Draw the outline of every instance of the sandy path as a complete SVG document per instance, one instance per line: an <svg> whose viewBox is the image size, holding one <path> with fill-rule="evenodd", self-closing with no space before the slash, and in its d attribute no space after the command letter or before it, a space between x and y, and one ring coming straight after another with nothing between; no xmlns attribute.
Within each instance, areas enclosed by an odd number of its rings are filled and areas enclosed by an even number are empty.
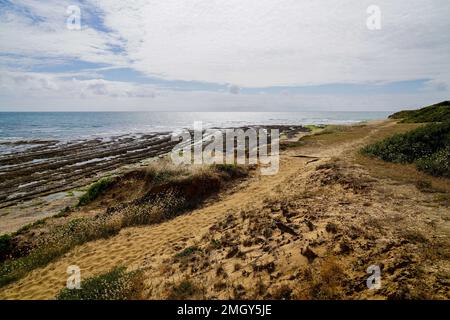
<svg viewBox="0 0 450 320"><path fill-rule="evenodd" d="M305 170L307 159L294 157L296 151L290 150L280 158L280 170L278 174L273 176L260 176L246 181L234 193L222 195L220 199L211 204L161 224L142 227L124 229L116 236L109 239L91 242L77 247L61 258L43 268L36 269L20 280L0 290L0 299L53 299L58 291L65 286L67 276L66 271L68 266L75 265L80 266L83 278L104 272L118 265L125 265L133 268L144 264L153 257L170 255L201 237L212 225L231 211L237 211L245 206L259 207L275 186L282 184L299 171ZM316 148L303 148L301 153L324 158L346 154L366 138L354 140L350 143L342 143ZM368 125L367 134L374 134L379 128Z"/></svg>

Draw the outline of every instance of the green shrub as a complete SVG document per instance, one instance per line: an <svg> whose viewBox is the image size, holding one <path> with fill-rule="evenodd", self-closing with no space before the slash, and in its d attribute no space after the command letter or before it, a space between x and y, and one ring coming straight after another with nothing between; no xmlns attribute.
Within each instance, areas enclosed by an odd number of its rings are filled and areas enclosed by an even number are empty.
<svg viewBox="0 0 450 320"><path fill-rule="evenodd" d="M82 206L87 204L93 201L94 200L104 192L111 186L115 183L116 179L112 177L105 177L107 178L103 178L96 182L91 185L84 195L83 194L80 198L77 206Z"/></svg>
<svg viewBox="0 0 450 320"><path fill-rule="evenodd" d="M450 177L449 169L450 153L450 121L440 123L435 123L424 126L403 134L397 134L376 143L365 147L360 151L365 155L377 157L385 161L399 163L415 163L418 170L422 171L434 176Z"/></svg>
<svg viewBox="0 0 450 320"><path fill-rule="evenodd" d="M180 258L189 256L194 253L201 250L197 247L195 246L191 246L186 248L182 251L176 254L175 257Z"/></svg>
<svg viewBox="0 0 450 320"><path fill-rule="evenodd" d="M431 175L436 176L440 176L450 178L450 146L440 150L436 152L429 156L419 159L416 163L418 169Z"/></svg>
<svg viewBox="0 0 450 320"><path fill-rule="evenodd" d="M450 121L443 123L435 123L424 126L403 134L397 134L374 144L366 146L362 149L362 153L371 156L375 156L386 161L400 163L411 163L419 159L430 155L445 147L450 144Z"/></svg>
<svg viewBox="0 0 450 320"><path fill-rule="evenodd" d="M6 234L0 236L0 261L2 261L6 259L11 253L12 247L12 238L10 235Z"/></svg>
<svg viewBox="0 0 450 320"><path fill-rule="evenodd" d="M130 300L140 298L142 288L141 273L137 271L133 272L127 272L125 267L116 267L106 273L83 280L80 289L70 289L66 288L62 289L56 297L59 300Z"/></svg>

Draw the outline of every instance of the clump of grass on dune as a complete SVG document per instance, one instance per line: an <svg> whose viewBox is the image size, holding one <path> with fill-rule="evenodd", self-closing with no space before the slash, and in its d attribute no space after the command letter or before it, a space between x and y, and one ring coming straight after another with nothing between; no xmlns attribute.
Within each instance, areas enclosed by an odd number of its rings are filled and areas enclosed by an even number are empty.
<svg viewBox="0 0 450 320"><path fill-rule="evenodd" d="M198 251L201 251L201 249L195 246L191 246L191 247L186 248L182 251L176 254L175 257L178 258L187 257L194 253Z"/></svg>
<svg viewBox="0 0 450 320"><path fill-rule="evenodd" d="M22 234L36 227L40 226L45 225L47 218L44 218L28 224L22 227L13 234L16 235Z"/></svg>
<svg viewBox="0 0 450 320"><path fill-rule="evenodd" d="M237 164L215 164L210 167L217 172L221 173L225 173L225 178L236 178L243 177L247 175L247 171L244 167L236 165Z"/></svg>
<svg viewBox="0 0 450 320"><path fill-rule="evenodd" d="M112 177L105 177L94 183L93 183L85 193L85 194L81 196L77 205L78 206L82 206L87 204L91 202L97 198L103 193L107 190L116 182L116 178Z"/></svg>
<svg viewBox="0 0 450 320"><path fill-rule="evenodd" d="M74 247L90 241L110 237L117 234L121 229L126 227L159 223L172 218L190 209L194 208L208 197L221 188L221 182L241 177L246 174L246 170L238 166L211 166L198 168L192 167L178 167L166 164L156 164L135 173L137 175L143 175L149 185L146 193L140 198L117 209L109 210L91 217L76 218L60 224L50 224L46 226L46 232L34 239L33 247L21 256L16 258L6 257L0 265L0 287L19 279L32 270L45 265L66 253ZM101 194L108 191L121 177L117 177L113 179L101 180L91 186L80 203L87 204ZM12 236L3 236L0 240L0 253L7 253L14 249ZM26 229L31 232L35 224Z"/></svg>
<svg viewBox="0 0 450 320"><path fill-rule="evenodd" d="M127 272L125 267L116 267L106 273L89 278L81 282L81 289L71 289L65 288L60 291L56 297L59 300L133 300L141 298L143 286L142 272L137 271L131 272Z"/></svg>
<svg viewBox="0 0 450 320"><path fill-rule="evenodd" d="M195 298L199 299L204 298L205 289L195 283L191 280L187 278L183 279L183 280L169 288L169 291L167 295L167 299L172 300L178 300L195 299Z"/></svg>
<svg viewBox="0 0 450 320"><path fill-rule="evenodd" d="M333 300L345 298L345 280L347 277L341 265L332 258L328 258L323 261L319 268L319 273L313 273L309 268L305 270L306 279L305 283L306 287L299 291L296 298L311 300Z"/></svg>
<svg viewBox="0 0 450 320"><path fill-rule="evenodd" d="M12 237L10 235L6 234L0 236L0 260L2 261L8 257L13 247L12 241Z"/></svg>
<svg viewBox="0 0 450 320"><path fill-rule="evenodd" d="M156 185L169 182L169 181L183 177L189 176L193 174L193 170L192 166L179 166L175 165L168 161L163 160L152 163L146 167L141 169L141 172L145 175L147 180L150 181L154 185Z"/></svg>

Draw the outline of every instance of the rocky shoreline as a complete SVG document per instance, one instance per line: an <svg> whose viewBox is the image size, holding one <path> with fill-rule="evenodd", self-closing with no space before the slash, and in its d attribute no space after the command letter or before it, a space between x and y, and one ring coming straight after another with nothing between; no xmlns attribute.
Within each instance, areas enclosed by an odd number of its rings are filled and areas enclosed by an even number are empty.
<svg viewBox="0 0 450 320"><path fill-rule="evenodd" d="M15 142L15 146L23 144L29 146L24 150L0 155L0 208L10 207L34 198L85 186L95 180L100 175L126 165L134 164L146 159L156 157L167 153L178 143L171 140L171 132L163 132L138 135L124 135L112 137L108 139L97 138L78 141L61 142L53 140L39 141L21 141ZM277 128L289 138L299 132L308 130L301 126L266 126L267 129Z"/></svg>
<svg viewBox="0 0 450 320"><path fill-rule="evenodd" d="M155 133L138 137L124 136L113 137L109 140L95 139L62 143L52 141L23 151L0 156L0 208L10 206L22 201L31 199L35 197L71 189L85 185L92 178L103 172L110 171L124 165L138 162L146 158L154 157L170 151L174 144L169 133Z"/></svg>

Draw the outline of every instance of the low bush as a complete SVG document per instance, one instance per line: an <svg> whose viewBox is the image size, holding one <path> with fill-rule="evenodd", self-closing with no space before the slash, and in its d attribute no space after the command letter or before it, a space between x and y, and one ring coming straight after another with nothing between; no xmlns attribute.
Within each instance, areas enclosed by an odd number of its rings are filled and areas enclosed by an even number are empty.
<svg viewBox="0 0 450 320"><path fill-rule="evenodd" d="M220 173L224 173L228 176L226 176L227 179L231 179L245 176L247 173L246 169L242 167L235 164L215 164L211 166L214 170Z"/></svg>
<svg viewBox="0 0 450 320"><path fill-rule="evenodd" d="M112 177L105 177L107 178L103 178L96 182L91 185L84 195L83 194L80 198L77 206L82 206L87 204L91 202L97 198L110 187L115 183L116 179Z"/></svg>
<svg viewBox="0 0 450 320"><path fill-rule="evenodd" d="M450 146L449 146L434 153L428 157L424 157L420 159L416 162L417 168L422 171L434 176L439 176L443 177L450 178Z"/></svg>
<svg viewBox="0 0 450 320"><path fill-rule="evenodd" d="M175 255L176 258L180 258L187 257L198 251L202 250L195 246L190 246L192 247L187 247L187 248L180 252Z"/></svg>
<svg viewBox="0 0 450 320"><path fill-rule="evenodd" d="M172 300L184 300L189 299L198 298L202 296L204 292L204 290L189 279L184 279L179 283L174 285L170 290L168 294L167 299Z"/></svg>
<svg viewBox="0 0 450 320"><path fill-rule="evenodd" d="M12 249L12 238L10 235L6 234L0 236L0 261L2 261L6 259L10 256Z"/></svg>
<svg viewBox="0 0 450 320"><path fill-rule="evenodd" d="M116 267L106 273L86 279L87 280L82 281L80 289L70 289L66 288L62 289L56 297L59 300L133 300L141 297L143 285L142 282L142 273L138 271L132 272L127 272L125 267Z"/></svg>
<svg viewBox="0 0 450 320"><path fill-rule="evenodd" d="M376 143L364 147L361 152L366 155L379 158L385 161L397 163L415 163L419 170L435 176L450 177L449 167L450 151L450 121L446 122L429 124L403 134L397 134Z"/></svg>
<svg viewBox="0 0 450 320"><path fill-rule="evenodd" d="M403 134L397 134L376 143L367 146L362 149L363 153L371 156L375 156L386 161L400 163L411 163L423 157L428 156L450 144L450 121L443 123L434 123L416 129Z"/></svg>

